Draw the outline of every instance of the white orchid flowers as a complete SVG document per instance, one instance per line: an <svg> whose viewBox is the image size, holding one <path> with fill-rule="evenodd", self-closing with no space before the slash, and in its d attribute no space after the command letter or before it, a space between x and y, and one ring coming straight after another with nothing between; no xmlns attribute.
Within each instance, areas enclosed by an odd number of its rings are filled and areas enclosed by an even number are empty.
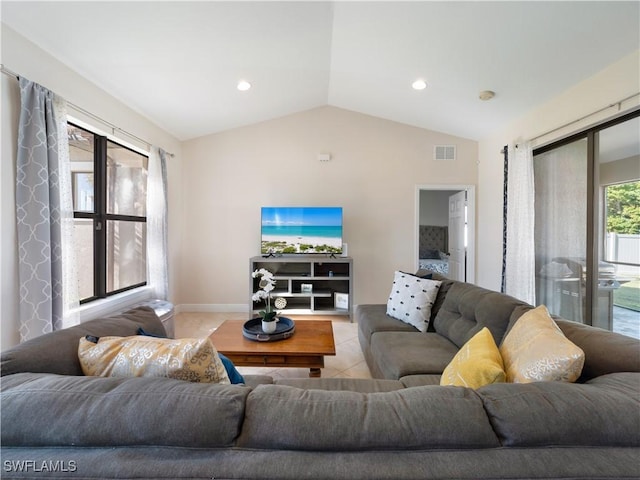
<svg viewBox="0 0 640 480"><path fill-rule="evenodd" d="M277 312L272 309L271 302L271 293L275 288L276 280L271 272L263 268L260 268L252 273L252 278L260 278L259 284L260 290L253 294L252 299L254 302L258 302L262 300L266 300L266 308L258 313L264 321L276 321ZM278 298L275 303L280 308L284 308L286 305L286 300L283 298Z"/></svg>

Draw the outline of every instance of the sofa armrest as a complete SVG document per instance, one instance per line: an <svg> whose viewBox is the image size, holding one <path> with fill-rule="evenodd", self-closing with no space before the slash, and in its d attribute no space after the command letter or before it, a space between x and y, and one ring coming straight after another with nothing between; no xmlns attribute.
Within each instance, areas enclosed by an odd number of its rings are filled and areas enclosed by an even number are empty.
<svg viewBox="0 0 640 480"><path fill-rule="evenodd" d="M138 307L121 314L93 320L68 328L60 330L35 338L3 352L0 356L0 375L3 376L22 372L49 373L64 375L83 375L78 358L78 343L80 338L89 335L98 337L105 336L131 336L137 334L138 328L142 328L149 333L161 336L166 336L166 332L160 320L151 307Z"/></svg>
<svg viewBox="0 0 640 480"><path fill-rule="evenodd" d="M554 320L566 337L583 350L585 354L585 362L579 382L583 382L606 374L620 372L640 372L640 340L613 332L556 317Z"/></svg>

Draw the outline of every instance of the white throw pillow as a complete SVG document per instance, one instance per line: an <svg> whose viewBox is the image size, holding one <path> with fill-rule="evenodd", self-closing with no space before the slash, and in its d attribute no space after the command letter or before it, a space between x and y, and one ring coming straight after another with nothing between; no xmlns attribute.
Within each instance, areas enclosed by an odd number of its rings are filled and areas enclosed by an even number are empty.
<svg viewBox="0 0 640 480"><path fill-rule="evenodd" d="M387 305L387 315L412 325L422 332L426 332L430 321L432 305L435 301L441 282L429 279L426 279L402 272L396 271L394 275L394 279L393 284Z"/></svg>

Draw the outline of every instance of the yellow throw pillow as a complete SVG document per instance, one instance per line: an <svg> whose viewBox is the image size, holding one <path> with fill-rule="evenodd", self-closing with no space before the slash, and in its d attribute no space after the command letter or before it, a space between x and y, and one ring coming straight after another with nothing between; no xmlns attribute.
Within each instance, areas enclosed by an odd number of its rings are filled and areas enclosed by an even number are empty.
<svg viewBox="0 0 640 480"><path fill-rule="evenodd" d="M176 339L158 338L138 335L129 337L102 337L95 343L84 338L80 339L78 353L83 373L88 376L119 377L134 377L138 376L155 377L165 377L194 382L230 384L229 378L214 346L209 338L197 339Z"/></svg>
<svg viewBox="0 0 640 480"><path fill-rule="evenodd" d="M505 381L505 375L502 358L495 342L488 328L484 327L467 342L462 347L442 373L440 385L464 386L476 389L484 385Z"/></svg>
<svg viewBox="0 0 640 480"><path fill-rule="evenodd" d="M516 322L504 339L500 348L504 363L508 382L525 383L540 381L557 381L574 382L580 376L584 363L584 352L564 336L562 332L550 316L546 307L542 305L523 314Z"/></svg>

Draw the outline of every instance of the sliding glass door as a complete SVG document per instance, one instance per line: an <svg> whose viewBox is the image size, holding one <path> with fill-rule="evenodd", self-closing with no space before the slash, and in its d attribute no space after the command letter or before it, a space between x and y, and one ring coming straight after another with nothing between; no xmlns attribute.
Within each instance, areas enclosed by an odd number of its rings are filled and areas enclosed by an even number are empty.
<svg viewBox="0 0 640 480"><path fill-rule="evenodd" d="M535 202L536 297L536 303L546 305L551 313L578 322L588 324L640 338L640 128L639 111L615 121L589 130L558 143L534 150Z"/></svg>
<svg viewBox="0 0 640 480"><path fill-rule="evenodd" d="M588 195L588 157L587 152L588 142L586 137L534 156L535 200L535 227L536 295L537 303L546 305L550 313L579 322L584 322L585 294L585 286L583 276L587 254L587 210L586 199Z"/></svg>
<svg viewBox="0 0 640 480"><path fill-rule="evenodd" d="M597 251L599 262L599 270L595 285L596 294L594 298L592 320L593 325L639 338L640 328L640 116L599 131L597 145L599 220Z"/></svg>

